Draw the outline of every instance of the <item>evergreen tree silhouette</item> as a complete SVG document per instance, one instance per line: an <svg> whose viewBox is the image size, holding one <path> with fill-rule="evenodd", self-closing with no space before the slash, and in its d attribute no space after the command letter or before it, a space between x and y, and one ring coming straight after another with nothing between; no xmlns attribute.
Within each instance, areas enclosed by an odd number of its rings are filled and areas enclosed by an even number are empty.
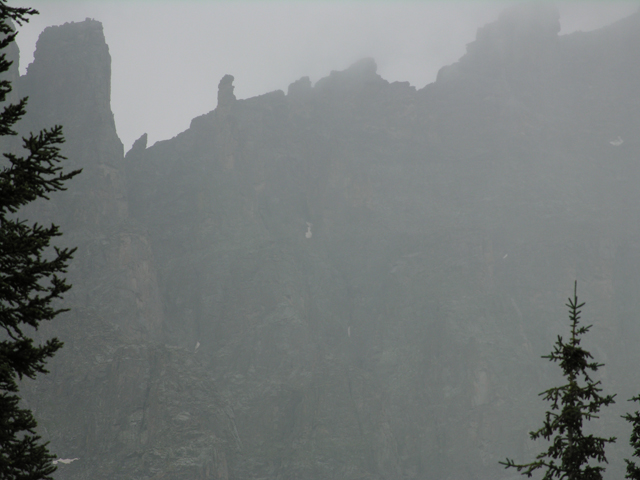
<svg viewBox="0 0 640 480"><path fill-rule="evenodd" d="M605 468L597 464L606 463L605 444L615 442L615 437L603 438L590 434L586 435L583 430L585 422L595 418L602 407L614 403L614 395L601 395L600 381L594 381L589 374L604 365L593 361L592 355L580 346L582 336L588 332L591 326L581 326L579 321L581 310L585 303L578 304L577 281L574 285L574 296L568 300L571 336L566 344L559 335L551 354L542 357L559 364L567 383L561 386L548 389L540 394L547 401L551 403L551 410L546 412L543 425L540 429L530 432L530 438L536 440L542 438L552 442L547 450L540 453L534 462L523 464L517 464L509 458L499 463L508 468L515 468L524 475L531 477L533 472L539 469L545 469L543 480L561 479L574 480L601 480ZM597 465L590 465L590 460L595 460Z"/></svg>
<svg viewBox="0 0 640 480"><path fill-rule="evenodd" d="M19 217L21 208L40 198L47 199L49 193L65 189L63 184L80 171L65 173L59 164L64 158L60 153L59 145L64 142L61 126L55 126L23 139L23 156L7 152L0 164L0 480L36 480L49 479L56 468L52 463L53 457L35 431L37 424L31 411L20 406L18 381L25 377L34 378L37 373L46 373L45 362L63 345L56 337L37 345L29 335L43 321L51 320L66 309L56 307L51 303L62 296L70 287L59 274L64 273L75 249L61 249L50 246L51 239L61 235L57 225L44 226L30 223ZM32 9L8 7L5 0L0 0L0 52L15 40L16 32L11 22L20 25L38 11ZM15 135L14 126L25 114L27 99L24 98L15 104L6 104L0 113L0 137ZM12 88L9 80L0 80L0 102L4 102ZM8 72L11 63L3 53L0 57L0 73Z"/></svg>
<svg viewBox="0 0 640 480"><path fill-rule="evenodd" d="M630 444L634 450L633 456L640 457L640 412L637 411L632 414L627 414L622 417L632 424L632 432L630 438ZM624 477L632 480L640 480L640 470L632 460L625 459L627 466L627 473ZM639 402L640 402L640 396L635 396L629 400Z"/></svg>

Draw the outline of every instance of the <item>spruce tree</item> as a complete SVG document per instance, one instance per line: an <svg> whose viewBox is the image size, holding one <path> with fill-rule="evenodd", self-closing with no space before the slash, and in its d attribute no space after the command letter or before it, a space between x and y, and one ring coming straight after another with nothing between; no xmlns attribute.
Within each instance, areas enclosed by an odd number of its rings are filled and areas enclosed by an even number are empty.
<svg viewBox="0 0 640 480"><path fill-rule="evenodd" d="M23 154L5 153L0 167L0 480L26 480L49 479L56 468L52 463L53 456L47 451L47 446L35 432L36 422L31 411L21 407L18 382L25 377L34 378L37 373L46 373L45 363L63 344L56 338L50 339L39 345L28 335L44 321L50 320L66 309L52 305L71 287L59 275L65 271L75 249L50 248L50 241L61 234L57 225L44 226L30 223L20 217L20 208L38 199L48 199L48 193L64 190L64 183L80 171L64 173L60 164L63 159L59 146L64 140L60 125L22 138ZM7 7L6 0L0 0L0 52L7 48L15 39L16 33L12 23L20 25L38 11L28 8ZM0 137L15 135L14 126L26 112L27 98L13 104L6 105L0 113ZM12 88L10 82L5 79L0 81L0 102L5 102ZM0 57L0 74L7 72L11 64L3 53Z"/></svg>
<svg viewBox="0 0 640 480"><path fill-rule="evenodd" d="M594 381L589 374L604 365L593 361L592 355L580 346L582 336L588 332L591 326L581 326L579 321L581 310L585 303L578 304L577 281L574 286L574 297L568 299L569 314L571 329L571 338L566 344L559 335L551 354L541 357L559 363L567 383L559 387L551 388L539 394L551 404L551 410L546 412L542 428L529 433L531 439L535 440L541 437L551 442L547 450L537 455L536 461L526 464L518 464L508 458L503 462L498 462L508 468L515 468L524 475L531 477L533 472L539 469L545 469L543 480L561 479L574 480L601 480L605 468L598 464L607 462L605 454L605 444L615 442L615 437L604 438L583 432L584 422L595 418L602 407L614 403L614 395L601 395L600 381ZM596 464L590 464L593 459Z"/></svg>
<svg viewBox="0 0 640 480"><path fill-rule="evenodd" d="M630 444L633 448L634 451L633 456L640 457L640 412L636 411L632 414L627 414L622 417L632 424L632 432L630 438ZM627 473L624 477L633 480L640 480L640 470L632 460L625 459L627 466ZM640 402L640 396L635 396L629 400L639 402Z"/></svg>

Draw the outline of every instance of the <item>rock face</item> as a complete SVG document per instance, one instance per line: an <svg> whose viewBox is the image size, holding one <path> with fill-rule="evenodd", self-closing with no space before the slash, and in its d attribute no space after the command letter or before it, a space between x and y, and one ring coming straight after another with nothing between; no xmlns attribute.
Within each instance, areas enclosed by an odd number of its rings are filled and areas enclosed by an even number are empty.
<svg viewBox="0 0 640 480"><path fill-rule="evenodd" d="M217 109L193 120L189 129L174 138L148 147L144 135L124 157L109 106L109 55L100 24L92 20L44 30L33 63L19 83L20 93L31 97L27 130L58 122L65 126L69 164L85 169L67 192L35 207L28 218L53 219L63 226L65 244L80 246L69 274L74 287L65 301L73 310L38 333L59 336L66 346L50 364L51 373L24 385L25 402L36 411L42 433L59 457L80 459L58 467L56 479L339 479L508 478L497 462L506 456L527 461L542 447L529 442L527 432L540 424L545 407L536 394L558 382L558 371L544 360L557 334L568 334L564 304L577 277L586 321L595 324L586 345L606 366L601 375L606 392L619 392L619 403L593 428L628 438L619 414L627 409L624 400L637 393L640 331L637 312L640 284L640 226L638 216L640 169L640 14L598 31L559 37L557 12L544 6L511 9L482 29L460 62L442 69L436 82L418 91L407 83L389 83L377 74L374 60L365 59L312 85L306 77L290 85L287 95L280 91L236 101L230 74L220 81ZM623 447L611 451L608 475L622 475Z"/></svg>

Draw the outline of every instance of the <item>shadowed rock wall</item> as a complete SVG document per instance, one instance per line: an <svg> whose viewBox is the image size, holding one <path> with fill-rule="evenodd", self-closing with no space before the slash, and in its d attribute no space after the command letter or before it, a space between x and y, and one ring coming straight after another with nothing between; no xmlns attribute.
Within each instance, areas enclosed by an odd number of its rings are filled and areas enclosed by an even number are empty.
<svg viewBox="0 0 640 480"><path fill-rule="evenodd" d="M27 129L62 122L68 139L65 154L85 171L68 190L30 213L63 224L65 244L80 246L69 275L74 287L66 302L73 310L41 331L43 335L58 335L67 345L51 363L51 374L25 385L25 401L36 411L43 433L59 457L80 459L59 468L55 478L345 479L508 478L496 463L506 456L528 461L542 447L529 442L527 432L538 426L545 408L536 394L559 380L557 370L538 357L549 352L557 334L566 334L565 302L577 277L586 321L595 324L585 344L606 367L601 376L606 392L619 392L619 404L593 428L612 430L625 445L626 431L617 414L628 408L624 400L637 392L640 330L636 312L640 276L639 173L640 87L640 15L635 15L599 31L558 37L558 13L550 7L518 7L483 28L460 62L442 69L436 82L418 91L407 83L389 83L377 74L374 60L365 59L312 85L305 77L287 89L244 100L234 98L231 75L221 79L217 109L194 119L189 129L172 139L147 147L144 135L124 157L109 106L109 55L100 24L92 20L44 30L32 65L20 82L20 92L31 96ZM611 452L609 474L621 476L624 445Z"/></svg>

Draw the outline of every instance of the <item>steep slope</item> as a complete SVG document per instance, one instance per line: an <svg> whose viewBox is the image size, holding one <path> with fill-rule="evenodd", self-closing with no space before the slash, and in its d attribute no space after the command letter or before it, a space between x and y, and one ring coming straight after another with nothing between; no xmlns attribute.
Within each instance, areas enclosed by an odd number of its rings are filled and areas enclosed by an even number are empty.
<svg viewBox="0 0 640 480"><path fill-rule="evenodd" d="M374 60L363 60L312 85L305 77L287 89L246 100L236 100L230 74L220 81L217 109L193 120L187 132L147 148L144 135L123 158L109 106L109 56L99 22L89 21L46 29L20 90L32 98L29 128L63 122L69 139L66 154L85 170L79 182L32 214L62 222L66 242L80 246L71 275L75 287L69 298L73 311L44 332L61 336L67 346L52 364L52 373L28 386L27 400L35 409L56 453L79 461L60 467L56 478L261 478L332 479L507 478L496 462L507 456L527 460L538 449L526 439L545 411L536 394L557 380L557 372L539 358L566 329L564 302L576 277L587 320L595 325L587 346L608 367L602 372L606 390L627 398L636 393L639 331L636 312L640 265L640 229L637 221L640 112L640 14L599 31L559 37L558 13L553 8L521 6L504 12L497 21L482 28L461 61L441 70L437 81L421 90L379 77ZM626 407L622 401L596 428L610 428L623 439L626 435L615 415ZM611 453L610 477L621 473L621 449Z"/></svg>
<svg viewBox="0 0 640 480"><path fill-rule="evenodd" d="M65 342L65 347L50 365L50 374L25 385L27 403L37 414L45 438L51 442L52 450L62 458L80 458L74 463L61 465L56 478L131 478L140 472L169 471L178 465L190 479L203 469L211 469L199 450L193 463L191 454L178 449L191 445L214 455L227 434L231 435L232 420L225 413L223 399L217 399L214 386L203 381L208 375L194 359L193 352L167 347L162 343L164 318L163 303L157 284L156 262L143 226L131 222L123 170L123 147L117 136L110 106L110 59L101 24L93 19L78 23L48 28L40 35L34 60L18 84L19 94L29 96L29 114L21 128L28 131L63 123L67 141L63 150L70 168L83 167L83 173L69 185L68 191L36 206L24 214L29 220L54 221L62 226L64 244L79 246L69 273L70 282L75 285L64 301L73 311L38 331L42 338L55 335ZM190 409L191 395L207 399ZM221 450L216 468L224 472L224 454ZM189 384L190 400L183 396L184 383ZM174 442L180 431L184 431L183 441Z"/></svg>

